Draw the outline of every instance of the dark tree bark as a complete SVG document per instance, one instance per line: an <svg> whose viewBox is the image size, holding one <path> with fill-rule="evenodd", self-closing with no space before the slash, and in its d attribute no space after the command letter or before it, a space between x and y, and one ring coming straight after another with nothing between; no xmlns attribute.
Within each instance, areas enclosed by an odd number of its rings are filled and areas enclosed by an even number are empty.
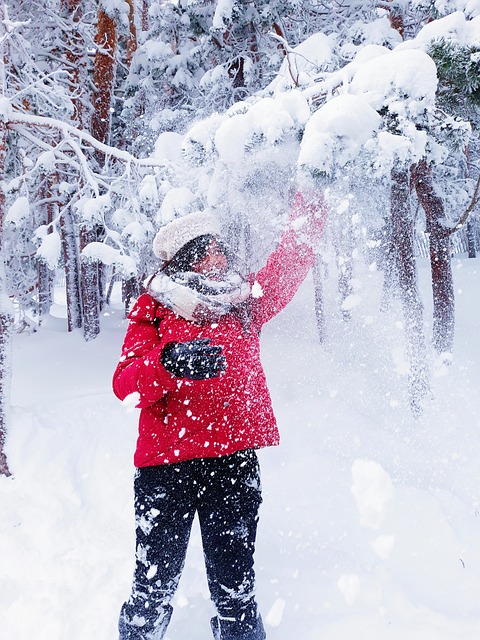
<svg viewBox="0 0 480 640"><path fill-rule="evenodd" d="M38 286L37 284L38 296L38 313L40 318L47 315L49 313L52 303L52 276L51 271L45 263L44 261L39 260L37 263L37 278Z"/></svg>
<svg viewBox="0 0 480 640"><path fill-rule="evenodd" d="M426 346L423 327L423 307L418 290L416 266L414 254L414 242L413 223L410 204L410 188L409 171L403 168L393 170L391 176L391 218L392 222L391 249L398 281L404 315L407 352L410 365L409 381L410 401L413 412L417 415L421 410L421 401L429 390L428 375L426 363Z"/></svg>
<svg viewBox="0 0 480 640"><path fill-rule="evenodd" d="M95 57L93 78L95 89L93 100L93 114L91 126L91 132L94 137L101 142L108 142L110 129L112 101L116 67L116 52L118 39L115 19L99 9L98 17L97 32L95 40L97 47L97 51ZM105 161L102 152L96 152L95 156L100 166Z"/></svg>
<svg viewBox="0 0 480 640"><path fill-rule="evenodd" d="M256 32L253 23L249 23L243 27L241 34L239 28L233 24L224 32L221 40L214 37L213 41L219 49L229 48L231 52L231 57L227 65L228 76L232 79L232 86L235 90L234 95L234 101L238 101L244 99L247 94L246 88L245 67L245 62L247 57L251 58L255 63L258 59L258 45ZM249 53L244 53L246 49Z"/></svg>
<svg viewBox="0 0 480 640"><path fill-rule="evenodd" d="M80 290L80 275L79 252L74 223L72 216L71 208L69 206L60 219L60 227L62 242L62 249L65 268L67 313L68 331L71 331L82 326L82 308Z"/></svg>
<svg viewBox="0 0 480 640"><path fill-rule="evenodd" d="M451 352L453 348L455 308L454 290L450 254L450 231L443 226L441 221L444 217L444 209L442 200L436 195L432 179L431 168L424 159L412 168L411 172L413 182L417 195L426 215L426 229L429 236L430 248L430 259L432 279L433 305L433 343L437 352Z"/></svg>
<svg viewBox="0 0 480 640"><path fill-rule="evenodd" d="M470 219L466 226L466 232L468 255L469 258L477 258L477 248L475 238L475 230L474 225Z"/></svg>
<svg viewBox="0 0 480 640"><path fill-rule="evenodd" d="M137 34L135 22L135 9L133 0L126 0L129 7L129 29L127 38L126 43L126 63L129 68L138 45L137 40Z"/></svg>
<svg viewBox="0 0 480 640"><path fill-rule="evenodd" d="M95 89L93 97L93 114L91 124L91 134L102 143L108 143L110 134L111 114L116 68L116 60L118 37L117 27L115 19L100 8L98 14L97 31L95 39L97 47L94 64L93 79ZM83 315L84 336L87 341L94 338L100 333L100 312L103 293L103 280L101 276L101 267L96 261L81 258L81 288ZM130 24L127 46L128 54L130 58L136 46L136 35L134 23L133 6L132 0L126 0L130 8L129 18ZM83 228L80 232L80 251L89 243L98 239L96 230ZM100 168L104 164L105 158L103 153L96 149L94 156Z"/></svg>
<svg viewBox="0 0 480 640"><path fill-rule="evenodd" d="M478 248L475 231L475 225L470 216L478 203L480 195L480 175L478 175L477 180L472 199L466 210L460 220L459 219L460 224L465 223L466 219L466 234L468 257L471 258L476 258ZM465 150L467 169L467 176L470 177L475 173L472 166L470 149L468 145Z"/></svg>
<svg viewBox="0 0 480 640"><path fill-rule="evenodd" d="M141 19L141 28L144 33L148 30L149 26L148 14L149 6L150 5L149 0L142 0Z"/></svg>
<svg viewBox="0 0 480 640"><path fill-rule="evenodd" d="M392 294L398 287L398 278L396 268L396 262L393 251L394 245L392 231L392 223L391 219L385 220L384 234L383 232L384 241L383 243L386 248L381 258L381 268L383 272L383 284L381 302L380 307L381 311L387 311L391 305Z"/></svg>
<svg viewBox="0 0 480 640"><path fill-rule="evenodd" d="M68 71L70 75L70 81L69 85L72 93L72 100L75 110L73 116L76 126L82 129L88 129L88 123L90 116L91 106L89 102L87 45L79 27L81 16L82 18L82 0L61 0L61 5L63 13L70 22L69 28L65 28L65 54L68 64Z"/></svg>
<svg viewBox="0 0 480 640"><path fill-rule="evenodd" d="M137 277L130 277L132 278L122 280L122 296L124 304L125 315L128 315L132 307L133 301L138 297L140 293L140 289Z"/></svg>
<svg viewBox="0 0 480 640"><path fill-rule="evenodd" d="M5 448L8 425L11 369L11 348L13 317L8 310L2 308L0 311L0 475L11 476L8 464Z"/></svg>
<svg viewBox="0 0 480 640"><path fill-rule="evenodd" d="M81 257L80 263L82 308L83 312L83 323L84 337L87 341L95 338L100 332L100 323L99 276L99 267L98 262L90 259ZM96 241L96 229L88 229L84 227L80 233L80 252L91 242Z"/></svg>
<svg viewBox="0 0 480 640"><path fill-rule="evenodd" d="M44 261L37 259L37 272L38 312L40 317L49 313L52 302L52 273ZM38 226L50 224L53 218L53 203L47 202L48 203L37 207L38 213L35 224ZM43 176L40 185L38 195L41 200L49 200L51 196L51 186L49 176Z"/></svg>
<svg viewBox="0 0 480 640"><path fill-rule="evenodd" d="M426 345L423 328L423 307L418 290L416 267L414 252L414 232L410 201L410 173L404 168L393 169L391 175L391 256L387 257L387 274L392 285L395 277L400 291L405 320L407 350L410 363L410 399L413 412L417 415L421 410L421 400L429 392L428 373L426 363ZM403 10L395 1L387 0L380 5L388 11L391 26L404 38L405 30ZM394 274L388 271L393 268Z"/></svg>
<svg viewBox="0 0 480 640"><path fill-rule="evenodd" d="M324 292L323 283L322 262L320 256L317 255L314 262L313 267L314 298L315 302L315 312L317 331L320 343L324 344L326 330L325 315Z"/></svg>
<svg viewBox="0 0 480 640"><path fill-rule="evenodd" d="M343 307L346 300L352 293L352 287L351 283L353 278L353 265L350 257L340 264L337 257L337 260L339 273L338 280L338 288L341 298L341 302L340 304L342 316L345 321L349 321L351 318L351 313L349 309ZM343 256L339 256L340 259Z"/></svg>

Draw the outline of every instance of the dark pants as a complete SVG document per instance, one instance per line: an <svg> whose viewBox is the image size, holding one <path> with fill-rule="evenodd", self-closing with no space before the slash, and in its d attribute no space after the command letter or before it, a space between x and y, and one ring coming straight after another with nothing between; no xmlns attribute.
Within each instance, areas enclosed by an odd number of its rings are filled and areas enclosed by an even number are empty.
<svg viewBox="0 0 480 640"><path fill-rule="evenodd" d="M131 596L122 608L119 624L120 640L162 640L173 610L170 603L177 587L184 564L193 518L198 512L209 588L218 616L212 620L212 629L216 638L223 640L262 640L265 636L254 596L254 580L253 557L261 494L259 467L256 454L252 449L224 457L192 460L179 463L138 469L135 476L136 564Z"/></svg>

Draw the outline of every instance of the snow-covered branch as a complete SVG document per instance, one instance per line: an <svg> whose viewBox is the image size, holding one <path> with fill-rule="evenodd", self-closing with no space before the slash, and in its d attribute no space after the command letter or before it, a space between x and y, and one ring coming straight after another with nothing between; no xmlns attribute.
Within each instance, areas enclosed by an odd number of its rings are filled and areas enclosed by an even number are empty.
<svg viewBox="0 0 480 640"><path fill-rule="evenodd" d="M108 156L124 162L133 164L140 167L161 167L165 164L152 158L148 158L140 159L126 151L110 146L95 139L92 135L65 122L49 117L36 116L22 113L16 113L11 115L7 127L11 124L36 126L54 129L62 133L65 138L77 138L87 143L97 150ZM20 133L22 131L17 129Z"/></svg>

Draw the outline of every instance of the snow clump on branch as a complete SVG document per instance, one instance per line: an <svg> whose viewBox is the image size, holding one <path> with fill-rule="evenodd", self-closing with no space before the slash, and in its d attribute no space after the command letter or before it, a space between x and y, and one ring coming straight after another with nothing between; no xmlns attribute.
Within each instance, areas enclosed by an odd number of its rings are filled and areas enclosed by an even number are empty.
<svg viewBox="0 0 480 640"><path fill-rule="evenodd" d="M380 127L381 123L381 118L362 96L356 96L349 94L344 94L329 101L313 114L306 126L300 149L298 163L301 168L309 169L313 173L323 173L327 175L332 175L335 167L343 167L357 157L361 149Z"/></svg>

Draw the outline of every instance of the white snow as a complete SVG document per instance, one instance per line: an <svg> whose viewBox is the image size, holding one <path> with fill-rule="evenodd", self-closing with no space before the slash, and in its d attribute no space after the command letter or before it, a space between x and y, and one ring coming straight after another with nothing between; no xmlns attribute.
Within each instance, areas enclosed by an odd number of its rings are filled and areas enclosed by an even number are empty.
<svg viewBox="0 0 480 640"><path fill-rule="evenodd" d="M189 130L183 141L182 150L188 160L195 164L204 161L207 155L212 152L214 145L214 136L216 131L222 122L226 120L226 115L215 113L209 117L192 126Z"/></svg>
<svg viewBox="0 0 480 640"><path fill-rule="evenodd" d="M148 237L148 229L153 228L150 222L148 225L143 225L138 221L132 221L127 224L124 228L121 234L121 237L128 240L132 245L136 245L140 247L145 245L147 241Z"/></svg>
<svg viewBox="0 0 480 640"><path fill-rule="evenodd" d="M162 132L158 137L155 144L155 150L153 156L158 162L162 162L179 161L181 157L181 145L183 137L181 134L174 132Z"/></svg>
<svg viewBox="0 0 480 640"><path fill-rule="evenodd" d="M296 47L292 49L285 43L287 54L276 77L267 88L267 91L283 92L295 87L300 87L305 84L309 85L311 77L315 75L325 66L332 62L334 56L333 51L335 43L335 35L328 36L322 33L316 33L310 36Z"/></svg>
<svg viewBox="0 0 480 640"><path fill-rule="evenodd" d="M56 165L56 157L54 151L47 151L40 154L37 159L37 165L42 167L48 170L54 170Z"/></svg>
<svg viewBox="0 0 480 640"><path fill-rule="evenodd" d="M414 117L434 104L437 84L436 66L432 59L427 54L420 50L400 50L398 48L388 54L374 57L359 67L351 82L351 91L355 94L363 96L376 111L387 105L392 110L392 102L405 106L405 97L408 95L407 114Z"/></svg>
<svg viewBox="0 0 480 640"><path fill-rule="evenodd" d="M305 97L300 92L296 91L286 95L281 95L276 98L264 98L250 106L246 105L240 112L230 111L230 117L220 124L215 134L215 146L221 159L228 164L235 164L243 161L248 146L254 143L256 138L261 138L269 145L273 145L282 139L285 134L305 124L309 117L310 111Z"/></svg>
<svg viewBox="0 0 480 640"><path fill-rule="evenodd" d="M276 627L280 626L285 608L287 603L281 598L277 598L270 609L267 613L265 617L265 621L266 625L272 627Z"/></svg>
<svg viewBox="0 0 480 640"><path fill-rule="evenodd" d="M100 0L100 5L105 12L109 15L114 17L119 15L123 17L126 15L128 15L129 9L128 3L124 0Z"/></svg>
<svg viewBox="0 0 480 640"><path fill-rule="evenodd" d="M392 483L390 477L380 465L374 461L358 459L353 462L352 471L353 483L351 489L353 495L356 501L358 510L360 515L360 524L373 529L379 529L383 521L385 509L392 497L393 489Z"/></svg>
<svg viewBox="0 0 480 640"><path fill-rule="evenodd" d="M212 21L212 27L215 29L224 29L230 20L231 20L233 7L234 5L234 0L217 0L216 5L215 12Z"/></svg>
<svg viewBox="0 0 480 640"><path fill-rule="evenodd" d="M125 397L123 401L122 400L122 404L127 410L128 411L133 411L139 403L140 401L140 395L138 392L134 392Z"/></svg>
<svg viewBox="0 0 480 640"><path fill-rule="evenodd" d="M102 212L111 206L111 197L109 193L91 198L80 198L75 204L75 208L81 213L84 220L93 224L102 222Z"/></svg>
<svg viewBox="0 0 480 640"><path fill-rule="evenodd" d="M435 153L440 161L445 150L428 138L426 131L416 125L434 108L437 83L436 66L430 56L420 49L397 49L389 51L383 47L370 45L360 51L353 61L323 81L324 90L328 92L335 90L337 94L316 110L307 122L301 144L298 163L303 170L318 171L331 176L341 174L346 165L362 166L362 160L367 162L380 175L388 175L397 158L406 165L416 161L427 153ZM387 131L379 113L384 108L388 108L389 113L398 120L395 132ZM314 85L305 91L305 95L314 95L316 89Z"/></svg>
<svg viewBox="0 0 480 640"><path fill-rule="evenodd" d="M139 187L139 194L140 200L144 203L150 204L153 206L157 204L159 198L157 186L156 181L154 175L148 175L143 178Z"/></svg>
<svg viewBox="0 0 480 640"><path fill-rule="evenodd" d="M119 250L111 246L101 242L90 242L81 252L82 257L100 262L106 265L114 265L118 268L119 272L123 273L128 276L136 274L137 270L135 260L130 256L125 255Z"/></svg>
<svg viewBox="0 0 480 640"><path fill-rule="evenodd" d="M174 219L193 212L198 206L198 200L194 193L187 187L179 187L171 189L167 192L161 204L157 218L157 222L160 224L166 224Z"/></svg>
<svg viewBox="0 0 480 640"><path fill-rule="evenodd" d="M264 296L263 290L259 282L255 281L252 286L251 293L253 298L260 298Z"/></svg>
<svg viewBox="0 0 480 640"><path fill-rule="evenodd" d="M261 510L256 559L258 598L269 640L471 640L480 636L480 489L478 481L480 398L480 324L476 292L480 270L480 260L453 259L455 289L464 291L457 299L457 328L453 358L444 375L432 379L433 398L426 400L423 416L415 420L408 409L405 375L396 372L391 350L403 344L403 324L398 321L398 308L380 315L376 295L381 274L365 266L361 274L363 304L353 309L350 323L343 322L338 306L335 277L326 282L326 313L328 340L324 346L318 344L312 308L313 288L309 277L290 306L266 326L262 334L262 355L282 436L280 447L260 451L264 500ZM119 607L129 591L134 552L132 492L132 458L136 437L138 410L132 410L133 397L123 406L111 393L110 382L126 327L118 302L103 317L102 334L86 344L79 332L67 335L65 318L49 318L37 334L15 336L11 427L7 447L14 478L0 477L0 558L0 637L12 640L114 640ZM209 619L214 611L209 601L198 528L195 524L167 640L204 640L210 637ZM420 281L428 325L431 311L428 264L420 262Z"/></svg>
<svg viewBox="0 0 480 640"><path fill-rule="evenodd" d="M396 51L401 50L407 50L412 48L419 49L426 49L436 40L443 39L448 42L456 43L469 46L480 46L480 9L477 16L470 20L466 18L465 14L458 11L439 19L433 21L427 24L423 27L415 38L403 42L396 47Z"/></svg>
<svg viewBox="0 0 480 640"><path fill-rule="evenodd" d="M9 208L5 216L4 223L8 224L9 223L13 224L17 226L21 226L23 222L29 219L31 215L31 210L29 201L26 196L21 196L15 200L15 201Z"/></svg>
<svg viewBox="0 0 480 640"><path fill-rule="evenodd" d="M480 15L480 5L477 0L435 0L435 7L439 12L441 14L450 13L454 8L458 11L463 11L472 18Z"/></svg>
<svg viewBox="0 0 480 640"><path fill-rule="evenodd" d="M60 260L62 248L60 235L55 229L50 233L45 233L41 236L38 232L46 231L46 227L42 226L37 233L36 238L41 242L35 254L42 259L52 271L58 266Z"/></svg>
<svg viewBox="0 0 480 640"><path fill-rule="evenodd" d="M349 294L342 303L341 306L342 310L348 311L358 306L362 301L362 297L357 294Z"/></svg>
<svg viewBox="0 0 480 640"><path fill-rule="evenodd" d="M380 126L381 118L362 96L344 94L332 99L315 112L307 123L300 148L298 165L323 171L330 174L334 163L339 166L343 166L357 157L362 146L366 144Z"/></svg>
<svg viewBox="0 0 480 640"><path fill-rule="evenodd" d="M12 108L11 103L8 97L4 96L0 96L0 113L2 117L6 119L10 117L11 117L12 112Z"/></svg>

